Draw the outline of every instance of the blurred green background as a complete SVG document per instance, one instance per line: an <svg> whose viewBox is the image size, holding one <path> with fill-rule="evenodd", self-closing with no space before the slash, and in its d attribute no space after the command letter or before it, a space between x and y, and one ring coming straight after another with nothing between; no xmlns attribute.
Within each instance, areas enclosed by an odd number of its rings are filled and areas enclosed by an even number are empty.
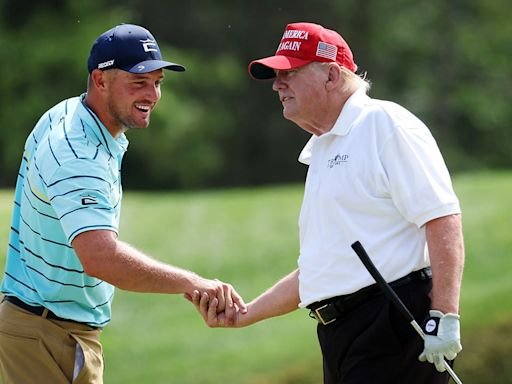
<svg viewBox="0 0 512 384"><path fill-rule="evenodd" d="M56 0L34 1L0 0L0 40L3 74L0 78L2 124L0 128L0 186L14 186L24 140L41 114L60 100L85 92L87 75L86 62L90 47L99 34L121 22L139 23L149 28L157 38L166 58L184 64L188 70L184 74L168 72L161 101L152 117L150 132L129 133L130 145L123 164L125 189L189 189L302 182L306 168L296 165L298 154L308 135L282 117L279 101L271 88L271 81L253 81L246 72L249 61L274 54L287 22L311 21L339 31L350 44L360 71L374 83L370 96L396 101L417 114L432 130L452 172L494 168L510 168L512 164L512 110L509 106L512 99L512 8L509 0L345 0L291 1L261 0L254 2L227 0L164 1L156 0Z"/></svg>
<svg viewBox="0 0 512 384"><path fill-rule="evenodd" d="M512 239L512 131L508 128L512 117L512 22L512 8L507 0L397 0L242 1L68 0L24 1L0 0L0 43L3 74L0 78L0 188L0 273L3 269L12 202L12 193L26 136L42 113L62 99L84 93L87 79L86 61L91 44L99 34L121 22L143 24L155 34L165 58L186 65L185 74L167 73L162 96L148 132L129 132L130 145L122 166L125 193L120 237L159 259L233 283L248 301L295 267L298 248L297 220L306 168L295 161L308 135L282 117L280 104L268 81L258 82L248 78L247 65L251 60L273 54L287 22L312 21L341 32L350 45L360 70L373 82L371 97L394 100L417 114L430 127L444 155L462 203L467 257L462 297L463 350L456 368L465 383L512 383L512 374L506 363L512 354L512 284L510 280ZM312 320L302 311L240 330L213 330L206 328L189 303L177 296L142 295L118 291L114 304L114 318L103 334L106 359L106 383L320 383L321 361Z"/></svg>

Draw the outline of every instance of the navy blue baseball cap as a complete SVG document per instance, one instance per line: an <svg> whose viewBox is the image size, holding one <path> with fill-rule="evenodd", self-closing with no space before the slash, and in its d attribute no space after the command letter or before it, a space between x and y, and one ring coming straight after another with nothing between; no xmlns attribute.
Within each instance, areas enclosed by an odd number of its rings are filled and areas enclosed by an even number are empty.
<svg viewBox="0 0 512 384"><path fill-rule="evenodd" d="M99 36L92 46L88 60L88 70L90 74L95 69L106 70L114 68L120 69L132 73L148 73L163 68L180 72L185 71L185 67L179 64L162 60L160 49L153 35L146 29L140 26L131 24L121 24L105 32Z"/></svg>

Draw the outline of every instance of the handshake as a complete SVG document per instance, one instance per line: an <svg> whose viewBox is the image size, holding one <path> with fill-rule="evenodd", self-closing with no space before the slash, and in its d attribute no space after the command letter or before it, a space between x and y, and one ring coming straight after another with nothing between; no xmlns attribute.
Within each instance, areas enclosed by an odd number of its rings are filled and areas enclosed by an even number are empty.
<svg viewBox="0 0 512 384"><path fill-rule="evenodd" d="M223 327L241 327L249 324L243 320L248 311L247 306L239 295L232 289L232 296L218 296L212 297L206 292L201 293L195 289L191 296L185 293L185 298L194 304L197 310L201 315L208 326L212 328Z"/></svg>
<svg viewBox="0 0 512 384"><path fill-rule="evenodd" d="M211 282L210 287L202 287L201 291L195 288L191 293L185 293L184 297L194 305L203 318L206 324L211 328L224 327L239 327L247 325L242 321L243 317L248 311L247 306L242 298L231 285L215 279L206 281Z"/></svg>
<svg viewBox="0 0 512 384"><path fill-rule="evenodd" d="M231 285L214 280L207 280L218 285L209 290L197 285L185 293L185 298L192 302L208 326L212 328L223 327L244 327L269 318L283 315L298 309L300 301L299 290L298 269L293 271L246 305L242 299Z"/></svg>

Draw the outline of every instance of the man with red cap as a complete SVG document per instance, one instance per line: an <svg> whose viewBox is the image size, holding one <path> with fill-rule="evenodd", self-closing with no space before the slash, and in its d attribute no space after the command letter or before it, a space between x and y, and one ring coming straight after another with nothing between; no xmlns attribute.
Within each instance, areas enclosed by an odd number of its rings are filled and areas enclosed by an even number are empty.
<svg viewBox="0 0 512 384"><path fill-rule="evenodd" d="M300 308L309 308L311 317L318 321L317 333L323 356L324 383L448 383L449 377L445 370L444 359L453 360L460 351L459 303L464 257L460 204L453 190L447 168L435 141L427 127L409 111L394 103L370 98L367 94L371 85L356 73L357 68L350 47L337 32L309 23L294 23L287 26L275 55L250 62L249 73L254 79L273 79L273 90L279 94L284 116L312 135L299 157L299 161L309 166L300 216L300 250L298 268L250 303L246 314L239 313L234 324L217 311L217 299L195 292L192 300L210 327L230 326L241 327ZM356 241L363 243L377 268L419 322L425 319L425 342L421 339L393 305L380 292L372 278L350 247Z"/></svg>

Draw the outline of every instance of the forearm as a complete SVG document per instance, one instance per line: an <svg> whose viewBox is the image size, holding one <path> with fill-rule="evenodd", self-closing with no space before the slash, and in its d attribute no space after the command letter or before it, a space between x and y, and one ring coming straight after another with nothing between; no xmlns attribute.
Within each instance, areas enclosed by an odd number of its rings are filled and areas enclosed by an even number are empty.
<svg viewBox="0 0 512 384"><path fill-rule="evenodd" d="M109 263L102 268L97 277L108 282L117 287L124 290L140 292L165 293L172 294L190 292L193 288L194 282L202 278L192 272L163 263L153 259L125 243L117 241L114 256Z"/></svg>
<svg viewBox="0 0 512 384"><path fill-rule="evenodd" d="M265 319L286 314L297 309L300 302L299 291L299 282L298 277L300 271L296 270L291 273L280 280L272 287L248 304L248 310L246 314L240 314L237 324L237 326L242 327L250 325Z"/></svg>
<svg viewBox="0 0 512 384"><path fill-rule="evenodd" d="M444 313L459 313L459 307L460 293L464 262L464 250L461 219L461 215L451 215L432 220L426 224L426 231L427 241L433 276L432 301L431 307Z"/></svg>
<svg viewBox="0 0 512 384"><path fill-rule="evenodd" d="M121 289L126 290L140 292L167 293L180 293L191 292L195 283L203 279L194 273L160 262L149 257L127 244L116 239L114 233L107 231L96 231L94 235L86 233L81 237L74 241L73 245L79 256L85 271L89 275L105 281Z"/></svg>

